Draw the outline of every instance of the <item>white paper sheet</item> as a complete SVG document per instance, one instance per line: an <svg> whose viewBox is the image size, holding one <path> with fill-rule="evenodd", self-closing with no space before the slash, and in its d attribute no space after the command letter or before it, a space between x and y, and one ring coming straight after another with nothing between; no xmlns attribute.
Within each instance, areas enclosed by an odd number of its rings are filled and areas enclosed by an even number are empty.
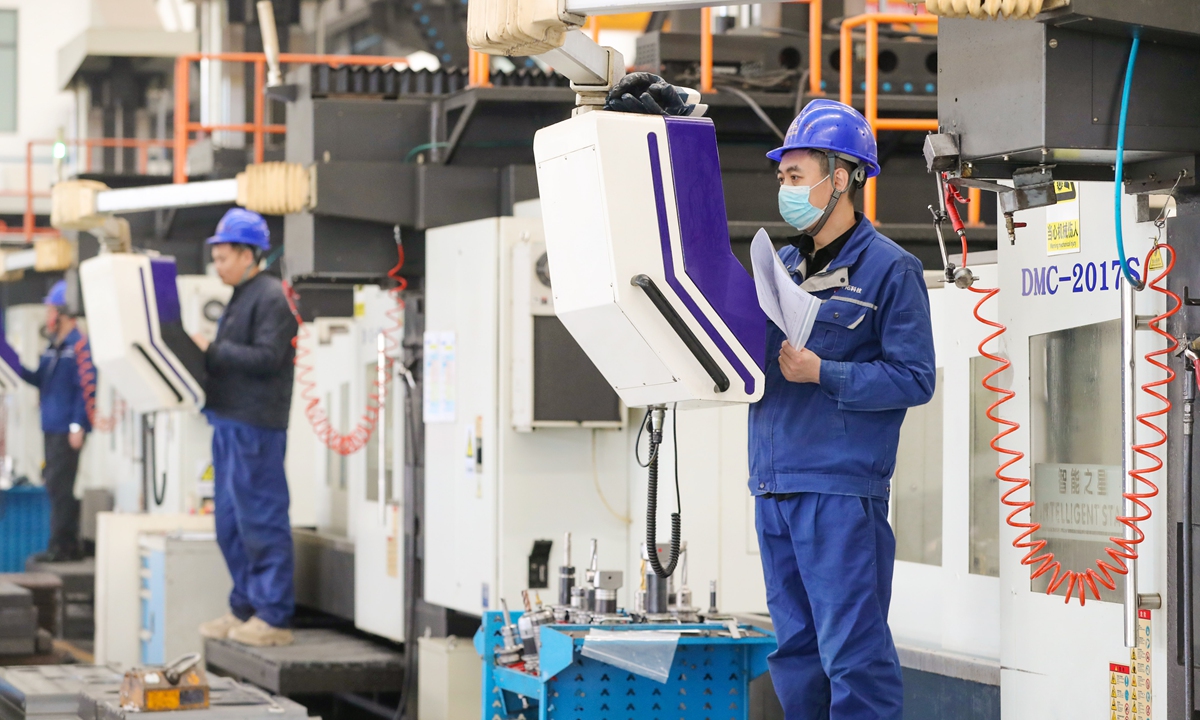
<svg viewBox="0 0 1200 720"><path fill-rule="evenodd" d="M756 233L751 246L751 256L757 295L760 306L767 316L783 331L793 348L803 348L811 333L821 301L795 284L776 252L766 231L762 228Z"/></svg>

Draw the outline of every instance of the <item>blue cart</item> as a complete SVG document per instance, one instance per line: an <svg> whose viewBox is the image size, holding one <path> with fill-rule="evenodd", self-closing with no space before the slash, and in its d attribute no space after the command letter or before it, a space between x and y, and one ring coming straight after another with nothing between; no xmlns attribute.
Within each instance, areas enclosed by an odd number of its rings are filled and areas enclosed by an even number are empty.
<svg viewBox="0 0 1200 720"><path fill-rule="evenodd" d="M487 612L473 642L483 661L482 720L582 720L746 720L749 714L749 683L767 670L767 655L777 647L772 632L746 625L739 626L743 636L735 639L720 625L648 625L602 626L553 625L541 626L540 676L496 665L495 650L502 642L503 613ZM661 683L580 654L589 630L622 631L668 630L681 633L666 683ZM521 613L511 613L514 623Z"/></svg>
<svg viewBox="0 0 1200 720"><path fill-rule="evenodd" d="M0 572L9 573L24 572L27 558L31 555L46 550L50 531L49 524L50 504L46 490L41 486L26 485L0 491Z"/></svg>

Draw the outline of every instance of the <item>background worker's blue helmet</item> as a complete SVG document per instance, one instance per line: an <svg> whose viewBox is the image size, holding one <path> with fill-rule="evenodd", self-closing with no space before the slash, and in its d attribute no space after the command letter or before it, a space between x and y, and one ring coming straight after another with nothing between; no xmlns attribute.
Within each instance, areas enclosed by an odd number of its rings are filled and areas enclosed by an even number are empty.
<svg viewBox="0 0 1200 720"><path fill-rule="evenodd" d="M53 285L43 301L43 305L62 307L67 306L67 283L65 279L60 279Z"/></svg>
<svg viewBox="0 0 1200 720"><path fill-rule="evenodd" d="M786 134L783 146L769 152L766 157L778 163L787 152L800 149L811 149L830 152L863 166L866 179L880 174L875 136L865 118L854 108L836 101L825 99L817 99L810 102L793 121Z"/></svg>
<svg viewBox="0 0 1200 720"><path fill-rule="evenodd" d="M241 244L250 246L262 252L270 251L270 233L265 219L257 213L241 208L233 208L226 212L218 224L214 235L206 240L206 245L227 244Z"/></svg>

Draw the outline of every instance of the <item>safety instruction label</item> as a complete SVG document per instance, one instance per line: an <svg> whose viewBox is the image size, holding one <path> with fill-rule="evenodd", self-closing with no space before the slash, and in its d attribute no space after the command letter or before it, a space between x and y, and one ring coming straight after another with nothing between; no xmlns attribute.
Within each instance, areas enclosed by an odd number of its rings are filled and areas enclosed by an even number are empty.
<svg viewBox="0 0 1200 720"><path fill-rule="evenodd" d="M1138 610L1137 646L1129 650L1128 665L1124 660L1120 663L1109 663L1110 684L1110 720L1150 720L1152 704L1151 655L1151 626L1149 610Z"/></svg>
<svg viewBox="0 0 1200 720"><path fill-rule="evenodd" d="M426 331L424 335L423 418L426 424L454 422L456 417L456 401L455 392L457 385L455 369L456 365L456 350L455 333L451 331L438 332Z"/></svg>
<svg viewBox="0 0 1200 720"><path fill-rule="evenodd" d="M1046 228L1047 254L1050 256L1081 252L1080 229L1080 208L1078 200L1078 187L1075 183L1055 181L1055 190L1058 204L1047 207L1046 214Z"/></svg>
<svg viewBox="0 0 1200 720"><path fill-rule="evenodd" d="M1122 515L1122 475L1120 466L1040 463L1035 465L1033 486L1035 505L1031 512L1033 521L1040 524L1039 538L1049 538L1105 541L1122 530L1117 518Z"/></svg>

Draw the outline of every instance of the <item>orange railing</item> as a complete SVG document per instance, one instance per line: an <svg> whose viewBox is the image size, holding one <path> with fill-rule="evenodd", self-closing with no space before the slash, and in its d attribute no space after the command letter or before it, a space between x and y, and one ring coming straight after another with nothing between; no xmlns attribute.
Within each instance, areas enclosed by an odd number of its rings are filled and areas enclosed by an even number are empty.
<svg viewBox="0 0 1200 720"><path fill-rule="evenodd" d="M35 146L53 146L60 142L65 146L80 147L84 149L84 157L81 167L83 172L92 172L92 150L96 148L132 148L137 150L138 174L147 174L149 162L149 148L154 147L169 147L172 141L163 139L127 138L86 138L57 140L51 139L36 139L28 141L26 145L26 168L25 209L23 221L23 230L26 241L32 241L35 234L55 232L52 228L35 226L35 197L48 197L50 192L35 192L33 180L33 152Z"/></svg>
<svg viewBox="0 0 1200 720"><path fill-rule="evenodd" d="M790 1L809 5L809 81L810 95L817 96L825 94L821 88L822 78L822 46L823 0L792 0ZM708 93L713 91L713 47L712 12L710 7L701 8L700 92Z"/></svg>
<svg viewBox="0 0 1200 720"><path fill-rule="evenodd" d="M490 87L490 55L471 49L469 53L468 78L468 86L473 88L478 87Z"/></svg>
<svg viewBox="0 0 1200 720"><path fill-rule="evenodd" d="M823 0L793 0L796 2L809 4L809 76L810 94L816 96L824 95L821 85L822 81L823 51L822 46L823 24Z"/></svg>
<svg viewBox="0 0 1200 720"><path fill-rule="evenodd" d="M917 131L936 132L938 128L938 119L893 118L880 118L878 113L879 93L879 24L924 24L937 26L938 16L924 15L874 13L844 19L841 26L840 51L840 101L846 104L852 104L853 84L853 43L852 30L863 25L866 32L865 65L864 116L877 136L879 130ZM863 199L863 213L870 221L876 222L876 178L871 178L865 185Z"/></svg>
<svg viewBox="0 0 1200 720"><path fill-rule="evenodd" d="M285 125L264 123L266 59L265 53L228 52L224 53L191 53L179 56L176 61L175 84L174 183L187 183L186 158L192 132L230 131L252 133L254 145L254 162L261 163L264 157L266 134L284 134ZM210 60L253 64L255 76L253 122L236 124L215 124L190 121L190 63L201 60ZM282 64L325 64L337 67L344 65L371 66L406 65L407 61L402 57L328 55L281 53L278 60Z"/></svg>

